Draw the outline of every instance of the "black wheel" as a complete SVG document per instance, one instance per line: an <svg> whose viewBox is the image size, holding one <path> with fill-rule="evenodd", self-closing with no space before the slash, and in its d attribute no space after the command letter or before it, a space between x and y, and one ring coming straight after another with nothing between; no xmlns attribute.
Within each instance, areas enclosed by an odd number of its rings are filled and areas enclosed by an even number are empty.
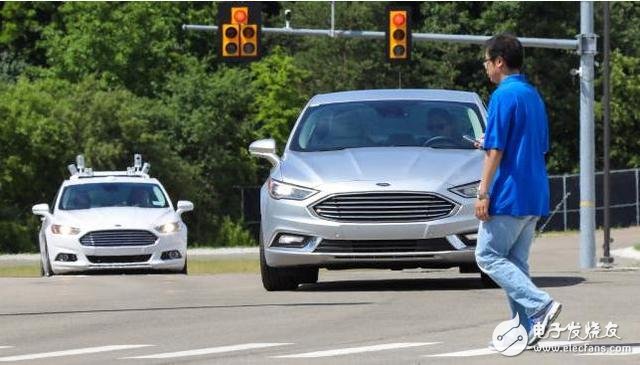
<svg viewBox="0 0 640 365"><path fill-rule="evenodd" d="M179 272L181 274L188 275L188 262L186 258L185 259L185 263L183 267Z"/></svg>
<svg viewBox="0 0 640 365"><path fill-rule="evenodd" d="M500 287L489 275L481 271L480 273L481 277L481 280L484 288L496 288Z"/></svg>
<svg viewBox="0 0 640 365"><path fill-rule="evenodd" d="M319 274L319 269L317 268L303 268L299 269L295 269L298 271L298 281L302 284L312 284L317 283Z"/></svg>
<svg viewBox="0 0 640 365"><path fill-rule="evenodd" d="M40 270L41 276L46 277L54 276L54 273L51 267L51 265L46 242L45 241L44 247L44 251L41 256L40 266Z"/></svg>
<svg viewBox="0 0 640 365"><path fill-rule="evenodd" d="M299 283L295 275L291 271L293 270L286 268L276 268L269 266L266 262L263 245L260 245L260 263L261 275L263 286L267 291L272 291L295 290L298 286Z"/></svg>
<svg viewBox="0 0 640 365"><path fill-rule="evenodd" d="M480 273L481 271L479 267L474 263L470 263L472 264L461 264L459 267L459 272L462 273Z"/></svg>
<svg viewBox="0 0 640 365"><path fill-rule="evenodd" d="M260 268L263 287L268 291L275 291L294 290L298 287L299 281L292 269L285 268L277 268L269 266L266 261L264 250L264 244L262 241L262 232L260 232Z"/></svg>

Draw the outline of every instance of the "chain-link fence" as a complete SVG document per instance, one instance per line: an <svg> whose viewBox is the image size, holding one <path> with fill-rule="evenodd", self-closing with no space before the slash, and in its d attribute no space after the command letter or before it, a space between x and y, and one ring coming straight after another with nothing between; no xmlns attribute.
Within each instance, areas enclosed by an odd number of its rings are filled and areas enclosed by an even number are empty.
<svg viewBox="0 0 640 365"><path fill-rule="evenodd" d="M539 230L544 224L544 231L562 231L579 229L580 194L579 187L579 174L565 174L549 176L550 192L550 203L551 211L550 215L541 219L538 224ZM625 227L635 225L640 225L640 199L639 176L640 169L615 170L610 173L610 221L612 227ZM249 229L257 236L260 222L259 186L238 187L241 192L241 208L242 216ZM596 172L596 226L601 227L603 220L603 172Z"/></svg>

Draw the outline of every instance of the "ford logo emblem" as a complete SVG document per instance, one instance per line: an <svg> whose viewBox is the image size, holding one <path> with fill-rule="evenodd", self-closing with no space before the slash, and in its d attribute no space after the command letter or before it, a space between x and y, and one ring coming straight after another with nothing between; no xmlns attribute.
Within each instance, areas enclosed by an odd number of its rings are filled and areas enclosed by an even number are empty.
<svg viewBox="0 0 640 365"><path fill-rule="evenodd" d="M388 183L376 183L377 186L386 187L390 186L390 184Z"/></svg>

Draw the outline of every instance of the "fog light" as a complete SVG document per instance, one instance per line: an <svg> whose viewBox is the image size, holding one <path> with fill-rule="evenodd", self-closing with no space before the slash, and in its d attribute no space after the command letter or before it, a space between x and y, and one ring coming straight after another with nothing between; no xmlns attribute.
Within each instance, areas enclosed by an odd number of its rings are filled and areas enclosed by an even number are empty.
<svg viewBox="0 0 640 365"><path fill-rule="evenodd" d="M271 246L274 247L279 247L300 248L304 247L311 241L312 237L302 235L290 234L281 233L276 237Z"/></svg>
<svg viewBox="0 0 640 365"><path fill-rule="evenodd" d="M161 258L163 260L172 260L179 259L182 257L181 253L177 250L173 250L169 251L166 251L162 253Z"/></svg>
<svg viewBox="0 0 640 365"><path fill-rule="evenodd" d="M71 254L61 253L56 256L55 261L69 262L73 262L77 261L77 257L75 254Z"/></svg>
<svg viewBox="0 0 640 365"><path fill-rule="evenodd" d="M305 240L305 236L290 235L284 234L279 237L278 242L278 243L287 245L292 244L297 244L301 243Z"/></svg>

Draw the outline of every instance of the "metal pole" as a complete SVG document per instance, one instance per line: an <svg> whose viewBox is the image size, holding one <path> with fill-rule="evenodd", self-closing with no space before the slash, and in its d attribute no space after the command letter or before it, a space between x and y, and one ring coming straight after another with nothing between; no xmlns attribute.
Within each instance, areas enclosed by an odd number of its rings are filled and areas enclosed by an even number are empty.
<svg viewBox="0 0 640 365"><path fill-rule="evenodd" d="M595 168L594 157L595 150L594 141L594 56L596 51L595 40L595 34L593 34L593 2L587 1L581 1L580 6L581 29L580 40L580 158L580 268L586 269L595 267L595 179L594 172Z"/></svg>
<svg viewBox="0 0 640 365"><path fill-rule="evenodd" d="M283 28L262 28L262 33L279 34L283 34L295 36L326 36L340 38L352 38L385 39L385 32L375 31L343 30L333 30L333 36L331 29L305 29ZM484 45L487 40L491 38L490 36L459 35L449 34L422 33L412 33L412 41L446 42L451 43ZM579 48L579 41L574 39L558 39L517 37L524 47L528 47L575 50ZM200 25L190 25L186 24L182 26L183 30L191 30L200 31L217 32L218 26Z"/></svg>
<svg viewBox="0 0 640 365"><path fill-rule="evenodd" d="M610 40L609 36L610 28L609 2L605 1L603 4L603 82L603 96L602 100L603 108L603 198L604 202L603 221L604 238L603 245L603 256L599 261L605 264L610 264L614 261L610 254L610 244L611 240L610 233L610 158L609 154L610 140L610 45Z"/></svg>
<svg viewBox="0 0 640 365"><path fill-rule="evenodd" d="M567 229L567 199L563 200L563 223L564 231L568 230ZM567 176L565 173L562 177L563 187L563 196L567 196L567 191L566 180Z"/></svg>
<svg viewBox="0 0 640 365"><path fill-rule="evenodd" d="M331 31L330 35L331 37L335 37L335 1L331 1Z"/></svg>
<svg viewBox="0 0 640 365"><path fill-rule="evenodd" d="M640 188L639 184L640 180L639 173L639 169L635 169L635 178L636 198L636 224L640 226Z"/></svg>

